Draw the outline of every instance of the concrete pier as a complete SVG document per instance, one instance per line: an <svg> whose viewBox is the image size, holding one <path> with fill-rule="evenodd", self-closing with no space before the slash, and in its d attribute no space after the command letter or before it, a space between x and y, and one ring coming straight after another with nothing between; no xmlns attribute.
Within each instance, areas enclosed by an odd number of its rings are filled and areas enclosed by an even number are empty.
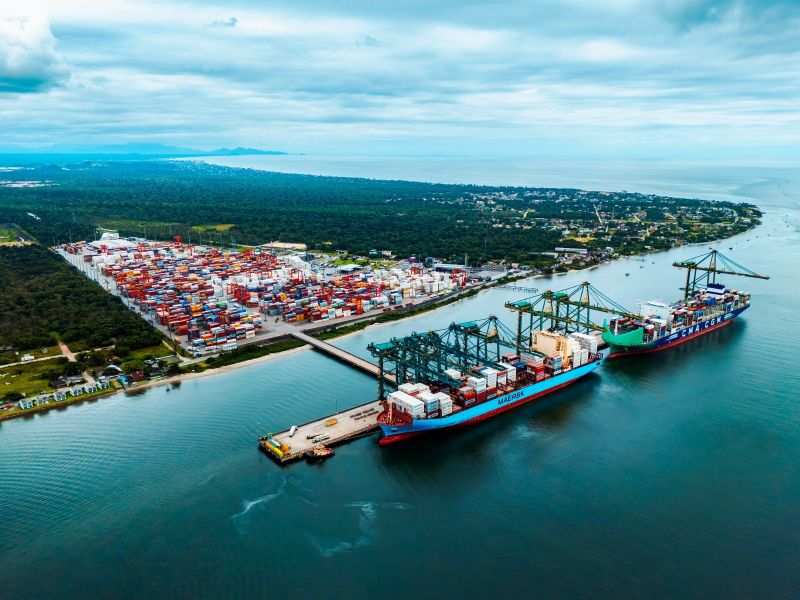
<svg viewBox="0 0 800 600"><path fill-rule="evenodd" d="M377 417L383 408L380 402L376 400L298 426L294 434L290 436L291 428L275 434L271 437L288 449L282 456L265 448L266 453L280 463L290 462L304 457L305 452L318 443L330 446L373 433L378 429ZM328 436L324 439L318 439L323 436Z"/></svg>

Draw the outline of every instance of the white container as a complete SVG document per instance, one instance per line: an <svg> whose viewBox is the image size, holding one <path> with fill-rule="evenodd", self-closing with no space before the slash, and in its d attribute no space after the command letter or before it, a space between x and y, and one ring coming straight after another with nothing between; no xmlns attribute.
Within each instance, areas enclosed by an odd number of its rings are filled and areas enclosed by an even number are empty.
<svg viewBox="0 0 800 600"><path fill-rule="evenodd" d="M452 379L460 380L461 378L461 374L458 370L454 369L446 369L444 373L449 377Z"/></svg>
<svg viewBox="0 0 800 600"><path fill-rule="evenodd" d="M497 386L498 370L491 368L486 368L481 371L487 381L487 387L492 388Z"/></svg>

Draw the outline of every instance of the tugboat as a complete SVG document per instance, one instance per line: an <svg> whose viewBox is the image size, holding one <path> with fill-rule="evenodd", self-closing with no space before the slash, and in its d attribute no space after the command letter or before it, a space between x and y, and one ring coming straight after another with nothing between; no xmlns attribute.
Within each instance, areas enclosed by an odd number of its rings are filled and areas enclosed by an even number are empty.
<svg viewBox="0 0 800 600"><path fill-rule="evenodd" d="M325 460L334 456L333 448L327 447L323 444L317 444L305 452L306 459L312 463L316 463Z"/></svg>

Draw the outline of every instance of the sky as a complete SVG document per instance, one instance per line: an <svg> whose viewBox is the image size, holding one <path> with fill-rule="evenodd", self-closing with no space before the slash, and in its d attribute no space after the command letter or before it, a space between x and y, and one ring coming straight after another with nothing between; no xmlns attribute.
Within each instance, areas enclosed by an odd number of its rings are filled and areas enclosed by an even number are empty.
<svg viewBox="0 0 800 600"><path fill-rule="evenodd" d="M469 0L228 0L0 0L0 150L39 149L134 143L157 143L204 149L243 146L311 154L602 157L794 161L800 154L800 0L766 1L744 0L518 0L473 2Z"/></svg>

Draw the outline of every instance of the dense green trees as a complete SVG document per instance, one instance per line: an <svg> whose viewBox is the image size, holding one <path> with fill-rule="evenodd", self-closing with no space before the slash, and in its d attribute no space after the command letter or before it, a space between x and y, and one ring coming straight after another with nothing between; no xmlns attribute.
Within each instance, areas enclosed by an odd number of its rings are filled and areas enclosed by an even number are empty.
<svg viewBox="0 0 800 600"><path fill-rule="evenodd" d="M122 339L127 347L135 349L160 344L161 336L146 323L128 310L120 301L97 286L67 264L64 260L41 246L34 245L21 247L0 247L0 346L11 345L20 349L52 345L56 335L67 343L91 348L109 345Z"/></svg>
<svg viewBox="0 0 800 600"><path fill-rule="evenodd" d="M514 262L531 262L531 252L548 251L560 243L563 225L596 226L595 206L620 217L642 210L648 219L660 220L675 208L702 209L723 207L747 217L745 205L658 197L632 193L602 194L569 189L475 186L284 174L179 161L142 161L138 162L88 162L65 167L51 165L4 173L4 178L50 182L44 187L0 187L0 207L4 221L16 223L45 244L93 238L96 225L117 229L123 234L164 239L180 234L188 241L221 244L260 244L276 240L308 243L311 249L345 250L365 256L371 249L389 250L400 256L417 255L460 261L468 253L471 261L503 259ZM231 225L221 232L202 227L219 224Z"/></svg>
<svg viewBox="0 0 800 600"><path fill-rule="evenodd" d="M560 235L538 227L503 229L493 228L495 216L461 205L463 196L495 193L499 188L493 187L309 176L225 168L202 164L163 161L74 165L67 169L47 165L8 176L54 182L51 186L35 188L0 188L0 206L9 216L4 220L17 223L46 244L91 238L97 225L119 229L122 234L168 239L179 233L188 241L199 242L259 244L275 240L303 242L316 249L343 249L365 255L373 248L390 250L401 255L428 255L461 260L466 252L475 260L485 257L517 259L533 251L551 248ZM199 231L197 225L234 224L227 232ZM27 215L33 212L40 220Z"/></svg>

